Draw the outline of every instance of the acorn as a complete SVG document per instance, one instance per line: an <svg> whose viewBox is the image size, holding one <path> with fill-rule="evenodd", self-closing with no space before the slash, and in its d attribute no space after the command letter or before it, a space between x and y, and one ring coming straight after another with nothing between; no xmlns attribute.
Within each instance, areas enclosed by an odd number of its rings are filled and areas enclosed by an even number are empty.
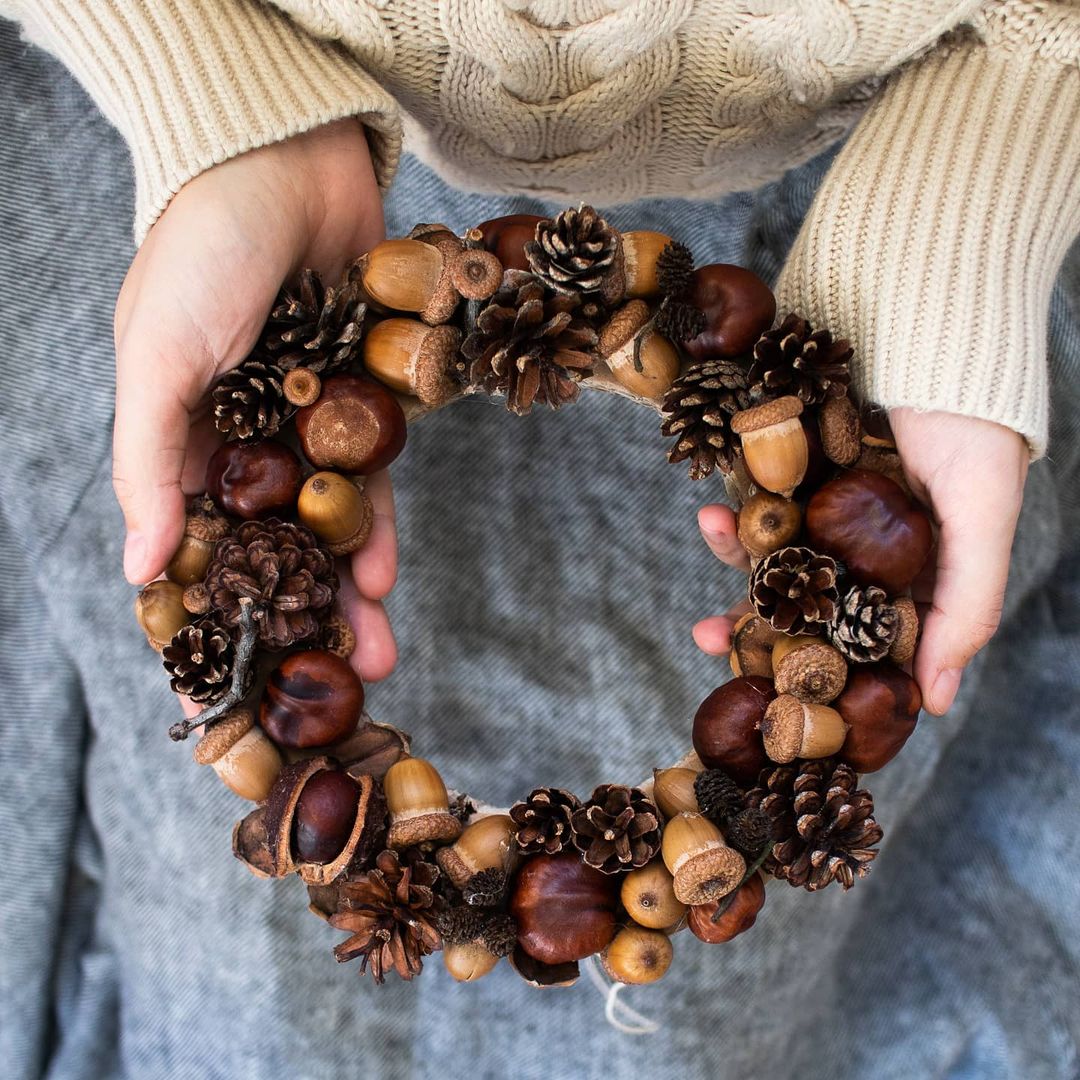
<svg viewBox="0 0 1080 1080"><path fill-rule="evenodd" d="M737 357L749 353L757 340L772 325L776 312L776 301L769 287L754 273L744 268L729 264L710 264L694 270L685 300L706 314L706 325L701 334L682 345L684 350L694 362L717 357Z"/></svg>
<svg viewBox="0 0 1080 1080"><path fill-rule="evenodd" d="M632 985L648 984L660 980L669 968L674 954L669 936L659 931L635 926L626 926L619 931L611 942L601 953L599 959L602 970L615 982Z"/></svg>
<svg viewBox="0 0 1080 1080"><path fill-rule="evenodd" d="M373 524L374 512L371 500L352 481L337 473L322 470L314 474L304 483L298 497L297 512L301 522L313 532L333 555L342 556L360 549L368 540Z"/></svg>
<svg viewBox="0 0 1080 1080"><path fill-rule="evenodd" d="M489 299L501 285L504 269L496 254L479 247L467 246L453 259L450 270L452 283L459 294L466 300L479 301ZM478 230L473 229L468 236L469 241L482 242L482 237Z"/></svg>
<svg viewBox="0 0 1080 1080"><path fill-rule="evenodd" d="M688 916L689 929L700 940L707 943L725 943L752 927L765 901L764 881L760 872L756 872L742 884L723 912L717 917L716 913L724 901L717 900L690 908Z"/></svg>
<svg viewBox="0 0 1080 1080"><path fill-rule="evenodd" d="M781 634L755 612L751 611L740 617L731 631L731 648L729 654L729 664L735 677L750 676L772 677L773 671L772 653L775 643Z"/></svg>
<svg viewBox="0 0 1080 1080"><path fill-rule="evenodd" d="M819 638L809 635L778 635L772 650L772 663L775 688L778 694L790 694L801 701L818 704L827 704L835 699L843 689L847 676L848 664L838 649Z"/></svg>
<svg viewBox="0 0 1080 1080"><path fill-rule="evenodd" d="M623 877L620 892L620 900L628 915L639 925L652 929L665 930L678 924L686 913L688 907L675 896L673 876L661 860L656 860L643 867L629 872Z"/></svg>
<svg viewBox="0 0 1080 1080"><path fill-rule="evenodd" d="M184 604L184 588L175 582L167 580L159 580L146 585L136 596L134 607L137 620L149 643L159 653L189 621L189 613Z"/></svg>
<svg viewBox="0 0 1080 1080"><path fill-rule="evenodd" d="M731 430L740 437L744 460L750 473L759 486L789 499L804 477L809 461L809 449L806 434L799 418L803 410L802 400L789 394L736 413L731 417Z"/></svg>
<svg viewBox="0 0 1080 1080"><path fill-rule="evenodd" d="M744 676L732 680L715 689L700 705L694 717L692 736L694 748L705 767L724 769L739 785L748 786L755 782L761 770L768 766L769 760L765 752L759 728L768 705L776 696L772 680L759 676Z"/></svg>
<svg viewBox="0 0 1080 1080"><path fill-rule="evenodd" d="M632 230L621 234L621 246L626 296L630 298L654 298L660 295L660 287L657 276L657 261L661 253L672 241L671 237L660 232L645 230Z"/></svg>
<svg viewBox="0 0 1080 1080"><path fill-rule="evenodd" d="M413 239L389 239L379 243L360 259L358 264L363 289L370 299L383 308L398 311L416 312L424 322L434 325L446 322L454 313L461 297L451 282L450 262L435 244Z"/></svg>
<svg viewBox="0 0 1080 1080"><path fill-rule="evenodd" d="M490 973L498 963L500 958L488 950L480 941L443 943L442 952L444 965L452 977L459 982L473 982Z"/></svg>
<svg viewBox="0 0 1080 1080"><path fill-rule="evenodd" d="M694 789L694 783L697 773L692 769L684 767L674 767L666 769L653 771L653 800L665 818L670 818L683 811L697 811L698 807Z"/></svg>
<svg viewBox="0 0 1080 1080"><path fill-rule="evenodd" d="M383 320L374 324L363 342L363 363L368 372L398 393L415 395L424 405L434 408L449 401L460 393L460 386L451 375L461 341L461 331L449 325L429 326L415 319L398 317Z"/></svg>
<svg viewBox="0 0 1080 1080"><path fill-rule="evenodd" d="M448 843L457 839L462 831L461 822L449 813L449 799L445 784L436 769L427 761L417 758L405 758L392 765L382 780L390 818L387 846L397 851L424 842L438 841Z"/></svg>
<svg viewBox="0 0 1080 1080"><path fill-rule="evenodd" d="M898 618L897 632L889 652L889 659L899 665L905 664L912 660L915 652L919 634L919 620L914 602L908 597L899 597L890 601L897 612Z"/></svg>
<svg viewBox="0 0 1080 1080"><path fill-rule="evenodd" d="M762 558L794 542L801 529L802 516L798 505L790 499L763 489L754 494L737 512L737 538L751 558Z"/></svg>
<svg viewBox="0 0 1080 1080"><path fill-rule="evenodd" d="M290 515L303 481L300 460L288 446L272 440L228 442L220 446L211 457L207 465L205 483L207 493L224 513L248 520L259 519L279 515Z"/></svg>
<svg viewBox="0 0 1080 1080"><path fill-rule="evenodd" d="M470 822L452 846L440 848L435 854L438 864L456 888L461 889L475 875L485 870L498 868L509 874L513 868L519 848L514 841L516 826L508 814L492 814Z"/></svg>
<svg viewBox="0 0 1080 1080"><path fill-rule="evenodd" d="M782 694L770 703L761 724L761 728L765 750L771 760L782 765L798 758L812 759L828 757L837 752L843 744L849 727L838 712L826 705L806 703L788 694Z"/></svg>
<svg viewBox="0 0 1080 1080"><path fill-rule="evenodd" d="M256 802L261 802L267 797L282 767L281 757L277 749L261 729L254 724L254 715L250 709L238 708L208 729L195 746L193 756L197 764L211 766L228 788L241 797Z"/></svg>
<svg viewBox="0 0 1080 1080"><path fill-rule="evenodd" d="M700 814L684 812L667 821L662 834L662 858L674 878L673 887L676 896L682 903L693 906L723 897L738 885L746 873L746 864L743 856L726 844L719 829Z"/></svg>
<svg viewBox="0 0 1080 1080"><path fill-rule="evenodd" d="M649 307L640 299L630 301L618 310L601 330L597 347L606 365L617 382L631 393L657 402L661 401L679 373L680 361L677 349L667 338L647 326L652 317ZM641 370L637 370L636 364L640 364Z"/></svg>
<svg viewBox="0 0 1080 1080"><path fill-rule="evenodd" d="M184 534L165 571L166 578L184 587L204 581L217 541L229 533L229 525L223 517L205 513L190 513L186 516Z"/></svg>
<svg viewBox="0 0 1080 1080"><path fill-rule="evenodd" d="M894 758L916 727L921 703L921 693L915 680L900 668L887 661L873 664L859 664L852 668L845 689L833 704L849 727L847 736L839 751L839 758L860 773L875 772Z"/></svg>
<svg viewBox="0 0 1080 1080"><path fill-rule="evenodd" d="M527 271L530 267L525 251L525 244L535 239L536 226L545 219L540 216L531 214L511 214L483 222L477 228L482 237L482 242L486 250L495 254L504 268Z"/></svg>
<svg viewBox="0 0 1080 1080"><path fill-rule="evenodd" d="M862 433L858 410L847 396L828 396L820 406L818 417L819 432L823 451L830 461L842 466L852 466L858 459L863 449L861 441Z"/></svg>
<svg viewBox="0 0 1080 1080"><path fill-rule="evenodd" d="M398 456L406 442L406 419L401 406L391 391L373 379L347 374L337 374L324 381L319 399L314 403L298 410L295 417L296 432L306 458L318 469L335 469L345 473L367 475L385 468Z"/></svg>
<svg viewBox="0 0 1080 1080"><path fill-rule="evenodd" d="M260 708L260 721L263 728L278 745L291 749L308 749L337 743L355 731L363 709L364 689L360 678L346 660L327 650L309 649L289 654L279 662L267 679Z"/></svg>

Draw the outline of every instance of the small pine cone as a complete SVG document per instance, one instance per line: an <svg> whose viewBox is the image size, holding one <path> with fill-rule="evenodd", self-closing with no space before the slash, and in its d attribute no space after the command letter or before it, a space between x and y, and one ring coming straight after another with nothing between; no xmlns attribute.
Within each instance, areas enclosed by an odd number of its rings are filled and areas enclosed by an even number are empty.
<svg viewBox="0 0 1080 1080"><path fill-rule="evenodd" d="M580 801L571 793L561 789L541 787L533 790L527 798L514 804L508 811L517 828L516 838L519 849L526 854L541 853L556 854L570 843L572 814L580 805Z"/></svg>
<svg viewBox="0 0 1080 1080"><path fill-rule="evenodd" d="M326 287L318 273L307 269L300 275L299 288L295 290L283 289L277 298L259 343L260 348L272 356L283 372L301 366L316 373L328 374L343 369L359 357L361 338L367 308L358 279L348 273L336 287Z"/></svg>
<svg viewBox="0 0 1080 1080"><path fill-rule="evenodd" d="M689 286L694 269L694 260L691 250L684 244L678 241L671 241L661 251L656 262L656 274L658 284L663 295L675 299L679 298Z"/></svg>
<svg viewBox="0 0 1080 1080"><path fill-rule="evenodd" d="M494 955L498 957L509 956L515 949L518 939L518 930L516 922L511 915L504 913L496 913L488 916L480 938L481 943Z"/></svg>
<svg viewBox="0 0 1080 1080"><path fill-rule="evenodd" d="M589 205L565 210L552 219L541 221L536 228L535 239L526 243L525 251L531 270L550 287L558 291L588 293L603 290L606 278L613 271L620 244L619 234Z"/></svg>
<svg viewBox="0 0 1080 1080"><path fill-rule="evenodd" d="M829 623L839 605L839 592L837 587L838 565L832 558L802 547L785 547L763 558L757 564L749 578L749 599L756 612L775 629L791 635L815 631L817 624Z"/></svg>
<svg viewBox="0 0 1080 1080"><path fill-rule="evenodd" d="M722 828L730 817L742 810L744 803L744 793L730 776L721 769L705 769L694 778L694 790L700 812L717 826Z"/></svg>
<svg viewBox="0 0 1080 1080"><path fill-rule="evenodd" d="M899 630L900 619L898 610L889 600L884 590L875 586L852 586L837 607L832 621L826 624L825 632L828 639L845 657L854 662L863 663L877 661L887 656Z"/></svg>
<svg viewBox="0 0 1080 1080"><path fill-rule="evenodd" d="M443 941L449 944L463 944L478 940L482 937L489 918L488 913L471 907L456 905L448 908L440 913L436 920L436 927Z"/></svg>
<svg viewBox="0 0 1080 1080"><path fill-rule="evenodd" d="M725 839L727 843L752 863L761 856L771 839L772 825L771 821L760 809L746 808L733 816L727 824Z"/></svg>
<svg viewBox="0 0 1080 1080"><path fill-rule="evenodd" d="M185 625L162 651L163 665L171 676L170 685L174 692L189 697L193 702L211 704L223 696L229 689L235 650L231 634L211 619L204 619L199 622Z"/></svg>
<svg viewBox="0 0 1080 1080"><path fill-rule="evenodd" d="M704 312L690 304L679 301L665 301L657 311L655 319L655 329L670 340L677 342L687 342L698 336L705 329L706 319Z"/></svg>
<svg viewBox="0 0 1080 1080"><path fill-rule="evenodd" d="M505 895L508 883L507 876L504 870L498 867L494 867L477 872L466 882L461 891L466 904L476 907L487 908L494 907L500 904Z"/></svg>
<svg viewBox="0 0 1080 1080"><path fill-rule="evenodd" d="M657 808L640 789L611 784L598 786L587 803L574 812L572 819L573 841L587 864L606 873L616 873L622 870L645 865L660 849L660 815Z"/></svg>
<svg viewBox="0 0 1080 1080"><path fill-rule="evenodd" d="M835 340L827 329L814 331L806 319L789 313L778 328L765 332L754 346L754 360L749 373L750 393L755 402L794 394L806 404L818 403L830 396L841 396L846 393L850 380L849 362L854 350L846 340Z"/></svg>
<svg viewBox="0 0 1080 1080"><path fill-rule="evenodd" d="M662 409L664 419L660 434L678 437L666 456L674 464L690 459L690 478L697 480L710 475L716 466L727 473L731 469L739 441L730 428L732 415L749 407L750 402L745 369L733 360L720 359L704 361L694 365L673 382L664 399Z"/></svg>
<svg viewBox="0 0 1080 1080"><path fill-rule="evenodd" d="M283 423L296 409L285 399L282 382L284 374L281 368L268 360L251 357L219 379L212 391L214 423L218 430L229 437L247 439L257 436L273 436Z"/></svg>
<svg viewBox="0 0 1080 1080"><path fill-rule="evenodd" d="M873 798L867 790L857 788L858 776L850 766L826 759L810 761L803 760L761 772L757 786L747 794L747 805L761 810L771 822L772 850L763 867L769 874L813 892L838 881L845 890L852 886L856 877L865 877L884 833L874 818Z"/></svg>

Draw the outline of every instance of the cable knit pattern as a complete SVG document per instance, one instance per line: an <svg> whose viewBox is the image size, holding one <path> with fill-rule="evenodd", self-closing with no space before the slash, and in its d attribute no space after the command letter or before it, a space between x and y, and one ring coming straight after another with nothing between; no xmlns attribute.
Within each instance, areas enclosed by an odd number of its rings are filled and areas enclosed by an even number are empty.
<svg viewBox="0 0 1080 1080"><path fill-rule="evenodd" d="M140 238L179 187L198 172L232 155L345 115L359 115L369 127L380 181L388 184L397 158L403 121L410 147L459 185L492 192L525 192L562 201L621 202L644 196L711 197L770 181L855 130L820 191L779 285L781 301L850 336L857 347L859 389L886 404L946 409L996 420L1025 433L1037 455L1046 441L1045 333L1050 287L1065 249L1080 227L1080 4L1073 0L357 0L0 0L0 7L23 19L28 36L63 58L131 145L138 183L136 233Z"/></svg>

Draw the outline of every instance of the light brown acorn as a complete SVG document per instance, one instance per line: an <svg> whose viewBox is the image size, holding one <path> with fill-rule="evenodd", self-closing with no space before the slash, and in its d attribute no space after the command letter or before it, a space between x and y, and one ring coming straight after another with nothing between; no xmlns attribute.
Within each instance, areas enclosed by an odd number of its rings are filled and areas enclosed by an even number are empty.
<svg viewBox="0 0 1080 1080"><path fill-rule="evenodd" d="M363 363L368 372L398 393L415 395L425 406L436 407L449 401L460 392L458 383L450 376L461 341L461 331L449 325L430 326L416 319L397 317L382 320L374 324L364 341Z"/></svg>
<svg viewBox="0 0 1080 1080"><path fill-rule="evenodd" d="M682 903L693 906L721 898L734 889L747 872L744 857L726 844L720 830L700 814L684 812L667 821L662 836L662 855L664 863L673 876L675 895Z"/></svg>
<svg viewBox="0 0 1080 1080"><path fill-rule="evenodd" d="M625 286L625 295L629 298L653 298L659 296L660 288L657 276L657 261L661 253L672 241L671 237L660 232L645 230L632 230L621 234L621 248Z"/></svg>
<svg viewBox="0 0 1080 1080"><path fill-rule="evenodd" d="M673 953L671 942L668 936L662 932L637 926L627 926L618 931L614 939L600 954L599 960L602 970L615 982L631 985L643 985L658 981L669 970Z"/></svg>
<svg viewBox="0 0 1080 1080"><path fill-rule="evenodd" d="M388 847L399 850L424 842L437 841L448 843L457 839L463 829L461 823L449 813L448 793L440 775L430 763L422 759L409 757L397 762L386 773L383 784L390 820L387 842Z"/></svg>
<svg viewBox="0 0 1080 1080"><path fill-rule="evenodd" d="M452 263L435 243L426 243L416 239L389 239L379 243L360 259L358 264L363 288L369 298L384 309L418 313L422 321L434 325L446 322L453 314L461 297L453 285L450 270Z"/></svg>
<svg viewBox="0 0 1080 1080"><path fill-rule="evenodd" d="M360 549L369 539L374 519L374 510L370 499L354 482L336 472L320 471L308 478L301 489L297 504L298 517L325 545L332 555L342 556Z"/></svg>
<svg viewBox="0 0 1080 1080"><path fill-rule="evenodd" d="M758 491L737 512L737 536L743 547L752 558L761 558L793 543L801 530L801 512L796 502L770 491Z"/></svg>
<svg viewBox="0 0 1080 1080"><path fill-rule="evenodd" d="M790 694L804 702L826 704L834 700L842 691L848 675L848 664L838 649L819 638L811 635L779 635L774 643L771 658L775 686L778 694Z"/></svg>
<svg viewBox="0 0 1080 1080"><path fill-rule="evenodd" d="M491 814L470 822L452 846L442 847L436 853L436 861L456 888L461 889L475 875L484 870L499 868L509 874L513 869L519 849L514 841L516 826L508 814Z"/></svg>
<svg viewBox="0 0 1080 1080"><path fill-rule="evenodd" d="M282 767L282 759L277 749L261 729L254 724L254 716L251 710L239 708L210 728L196 744L193 756L198 764L211 766L228 788L241 797L259 803L267 798Z"/></svg>
<svg viewBox="0 0 1080 1080"><path fill-rule="evenodd" d="M135 601L135 612L138 623L146 635L148 643L158 652L168 645L179 630L189 622L189 613L184 605L184 588L175 582L168 580L159 580L146 585L138 594Z"/></svg>
<svg viewBox="0 0 1080 1080"><path fill-rule="evenodd" d="M826 705L805 703L790 695L785 694L777 697L769 706L761 723L761 730L766 752L771 760L779 764L785 764L798 758L811 759L828 757L840 750L847 736L848 726L839 712Z"/></svg>
<svg viewBox="0 0 1080 1080"><path fill-rule="evenodd" d="M680 360L677 349L668 339L647 326L652 316L647 304L639 299L633 299L618 310L600 332L598 349L613 377L627 390L642 397L657 401L662 399L680 372Z"/></svg>
<svg viewBox="0 0 1080 1080"><path fill-rule="evenodd" d="M197 512L186 515L184 536L164 572L168 579L184 587L203 581L217 542L231 531L225 518L216 513Z"/></svg>
<svg viewBox="0 0 1080 1080"><path fill-rule="evenodd" d="M694 769L683 767L674 767L662 770L653 770L653 799L665 818L670 818L684 811L696 812L699 808L693 786L697 774Z"/></svg>
<svg viewBox="0 0 1080 1080"><path fill-rule="evenodd" d="M687 912L687 906L676 897L674 889L674 878L661 859L656 860L643 867L629 872L623 878L620 895L621 903L632 920L643 927L659 930L666 930L677 925Z"/></svg>
<svg viewBox="0 0 1080 1080"><path fill-rule="evenodd" d="M444 942L442 949L444 965L452 977L459 982L473 982L490 973L498 963L499 958L478 941L469 942Z"/></svg>
<svg viewBox="0 0 1080 1080"><path fill-rule="evenodd" d="M735 413L731 420L731 428L740 438L746 467L756 482L769 491L790 498L805 476L809 460L809 447L805 431L799 418L803 410L803 402L792 394Z"/></svg>

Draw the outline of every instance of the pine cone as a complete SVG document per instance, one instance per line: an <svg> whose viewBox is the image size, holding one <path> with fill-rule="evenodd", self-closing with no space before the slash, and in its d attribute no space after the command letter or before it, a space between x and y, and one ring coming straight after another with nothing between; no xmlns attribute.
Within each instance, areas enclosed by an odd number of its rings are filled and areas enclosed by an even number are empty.
<svg viewBox="0 0 1080 1080"><path fill-rule="evenodd" d="M706 327L706 317L703 311L690 304L679 301L671 301L665 300L657 311L654 324L656 330L672 341L685 342L697 337Z"/></svg>
<svg viewBox="0 0 1080 1080"><path fill-rule="evenodd" d="M596 358L598 308L591 304L583 308L578 293L549 294L541 280L529 272L509 270L504 273L502 285L476 318L476 329L466 337L460 350L471 363L469 381L490 394L505 393L508 408L520 416L528 413L535 401L556 408L577 398L579 381L591 371Z"/></svg>
<svg viewBox="0 0 1080 1080"><path fill-rule="evenodd" d="M517 945L518 937L518 930L516 922L512 916L506 913L495 913L489 915L480 940L490 952L499 957L509 956L514 950Z"/></svg>
<svg viewBox="0 0 1080 1080"><path fill-rule="evenodd" d="M572 818L573 843L582 852L584 862L605 873L616 873L622 870L645 865L660 850L660 815L656 807L640 789L607 783L594 789L589 802L575 811Z"/></svg>
<svg viewBox="0 0 1080 1080"><path fill-rule="evenodd" d="M192 702L211 704L224 695L229 689L235 650L231 634L212 620L204 619L199 622L182 627L162 652L163 665L171 676L170 685L174 692L188 696Z"/></svg>
<svg viewBox="0 0 1080 1080"><path fill-rule="evenodd" d="M756 612L775 629L791 635L815 631L816 624L830 622L839 604L839 592L836 584L838 569L835 560L804 547L785 547L761 559L752 571L749 581L749 599Z"/></svg>
<svg viewBox="0 0 1080 1080"><path fill-rule="evenodd" d="M270 649L279 649L316 637L320 630L320 621L328 613L338 586L333 557L320 545L308 528L274 519L241 523L234 535L218 542L206 578L212 608L219 613L219 620L225 627L235 627L239 621L241 596L254 600L252 611L261 644Z"/></svg>
<svg viewBox="0 0 1080 1080"><path fill-rule="evenodd" d="M748 407L750 403L744 367L733 361L721 359L698 362L675 380L665 396L662 407L664 418L660 433L665 436L677 436L677 442L668 450L667 459L674 464L689 459L691 463L689 474L695 480L709 476L716 465L726 472L731 470L738 442L730 427L731 415Z"/></svg>
<svg viewBox="0 0 1080 1080"><path fill-rule="evenodd" d="M745 798L743 791L722 769L705 769L694 778L694 790L700 812L717 826L722 828L730 817L742 810Z"/></svg>
<svg viewBox="0 0 1080 1080"><path fill-rule="evenodd" d="M671 241L661 251L656 262L656 272L657 282L663 296L675 299L680 298L689 285L694 268L694 260L691 250L684 244L678 241Z"/></svg>
<svg viewBox="0 0 1080 1080"><path fill-rule="evenodd" d="M608 275L612 273L620 243L619 234L590 206L564 210L553 219L547 219L538 223L534 239L526 243L525 251L531 270L549 286L556 291L586 293L602 290Z"/></svg>
<svg viewBox="0 0 1080 1080"><path fill-rule="evenodd" d="M393 969L402 979L409 980L422 971L422 958L440 947L441 939L437 926L439 908L433 887L440 871L432 864L419 862L403 867L396 852L384 851L377 856L374 869L348 879L340 886L337 912L329 918L331 925L353 935L333 949L336 959L342 963L359 956L361 975L369 966L374 982L382 984L387 971Z"/></svg>
<svg viewBox="0 0 1080 1080"><path fill-rule="evenodd" d="M514 804L509 811L510 816L517 827L516 838L519 849L526 854L545 853L550 855L557 854L570 842L572 814L579 808L580 802L576 796L562 789L542 787L533 790L527 798Z"/></svg>
<svg viewBox="0 0 1080 1080"><path fill-rule="evenodd" d="M813 892L837 881L847 890L857 877L865 877L877 852L875 848L884 834L874 818L873 798L867 790L857 788L858 776L850 766L830 760L798 760L790 765L762 771L757 786L747 794L748 806L760 809L771 820L773 848L763 867L767 873Z"/></svg>
<svg viewBox="0 0 1080 1080"><path fill-rule="evenodd" d="M219 379L211 392L215 427L228 437L246 439L256 436L271 436L279 430L282 423L292 415L296 409L285 399L282 382L284 375L282 369L267 359L252 356Z"/></svg>
<svg viewBox="0 0 1080 1080"><path fill-rule="evenodd" d="M889 600L884 590L875 586L852 586L838 605L832 620L825 627L826 637L845 657L854 662L872 662L882 659L888 654L899 629L899 611Z"/></svg>
<svg viewBox="0 0 1080 1080"><path fill-rule="evenodd" d="M517 943L517 926L513 917L506 913L485 911L467 907L455 906L444 911L437 919L437 928L444 942L450 944L480 943L494 955L500 957L510 955Z"/></svg>
<svg viewBox="0 0 1080 1080"><path fill-rule="evenodd" d="M501 902L505 895L508 883L505 871L498 867L478 871L462 887L462 897L466 904L476 907L495 907Z"/></svg>
<svg viewBox="0 0 1080 1080"><path fill-rule="evenodd" d="M849 362L854 350L846 340L835 341L828 330L813 331L806 319L789 313L778 328L765 332L754 346L754 360L749 373L750 393L755 402L787 395L797 395L806 405L820 402L829 396L843 396L850 381Z"/></svg>
<svg viewBox="0 0 1080 1080"><path fill-rule="evenodd" d="M747 807L736 814L728 821L725 833L725 839L727 843L751 862L757 861L771 840L771 821L764 812L757 808Z"/></svg>
<svg viewBox="0 0 1080 1080"><path fill-rule="evenodd" d="M283 289L279 294L260 340L260 348L272 356L283 372L302 366L314 372L328 374L346 367L359 357L363 326L367 308L358 279L354 281L348 273L336 287L325 287L318 272L305 270L300 275L299 288L294 291Z"/></svg>

